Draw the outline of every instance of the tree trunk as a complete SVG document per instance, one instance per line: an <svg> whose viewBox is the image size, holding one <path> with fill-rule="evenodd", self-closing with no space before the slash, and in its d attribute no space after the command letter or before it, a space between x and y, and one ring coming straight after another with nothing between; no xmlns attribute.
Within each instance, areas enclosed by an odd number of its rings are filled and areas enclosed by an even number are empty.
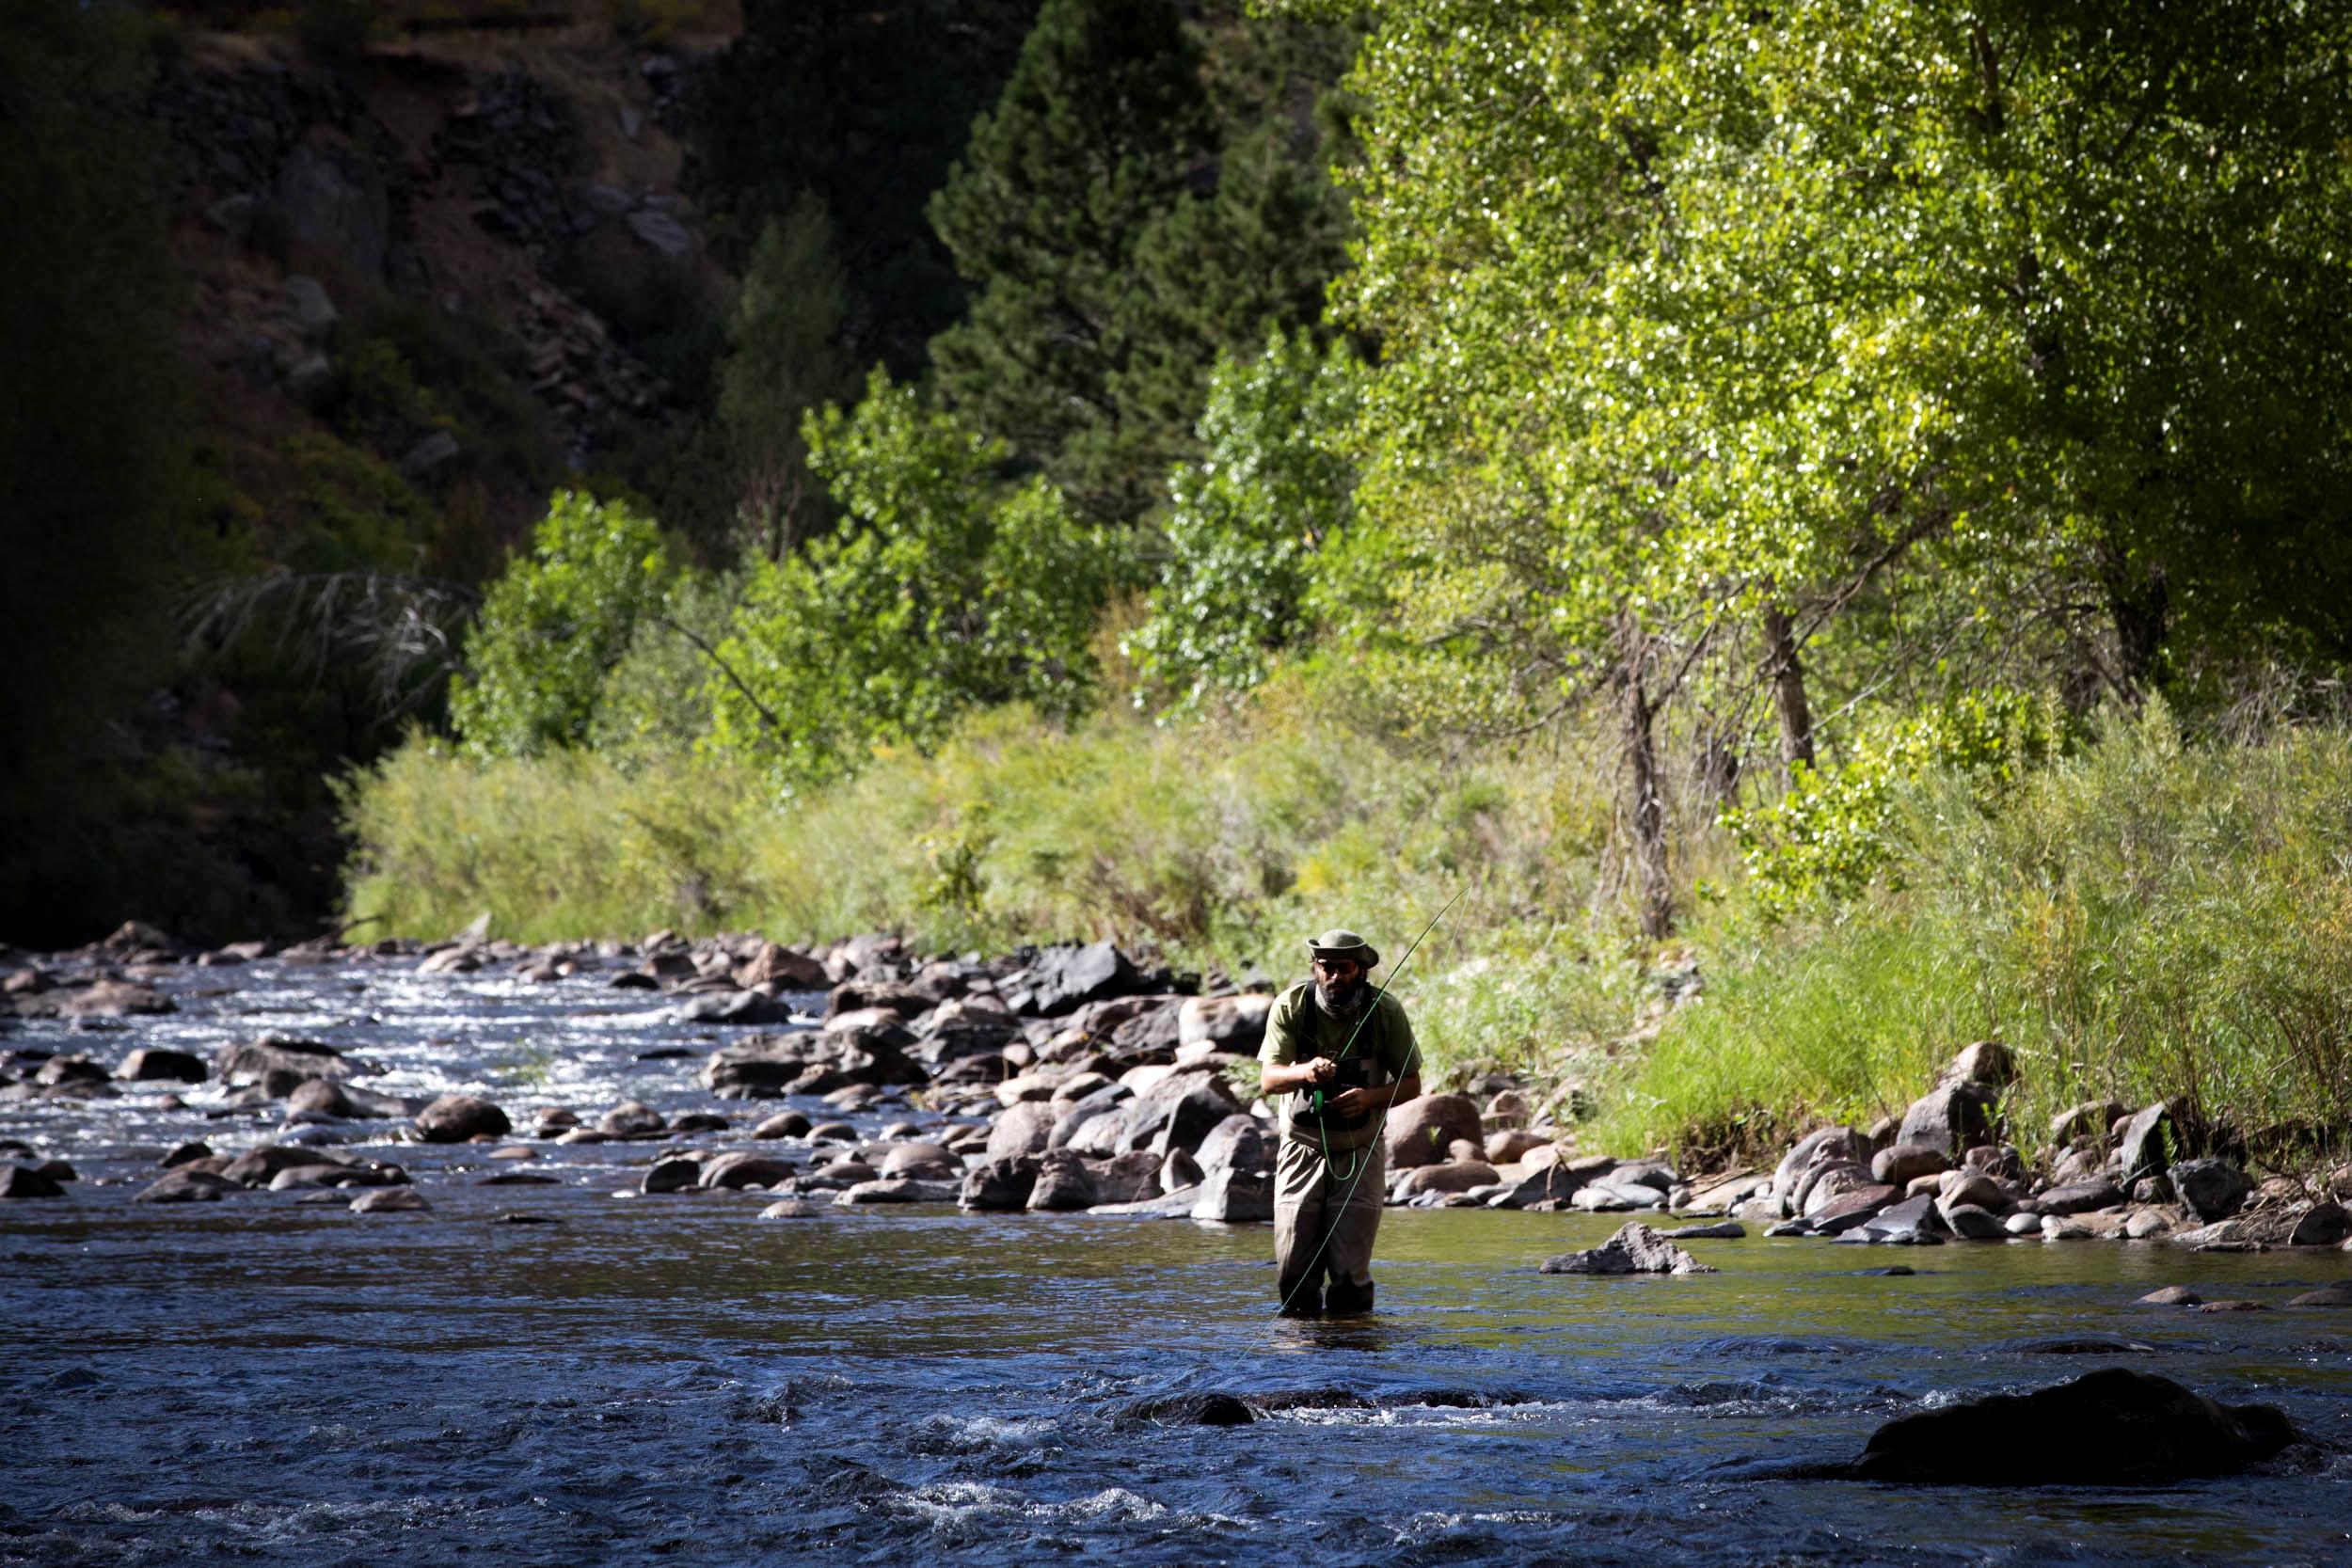
<svg viewBox="0 0 2352 1568"><path fill-rule="evenodd" d="M1814 736L1803 673L1788 614L1777 601L1767 604L1764 612L1767 667L1773 682L1784 768L1792 781L1798 764L1810 768L1815 764Z"/></svg>
<svg viewBox="0 0 2352 1568"><path fill-rule="evenodd" d="M1623 710L1635 861L1643 935L1655 941L1671 933L1674 920L1663 810L1653 733L1653 715L1646 686L1649 642L1636 618L1629 612L1620 623L1620 672L1623 684Z"/></svg>
<svg viewBox="0 0 2352 1568"><path fill-rule="evenodd" d="M2136 705L2147 690L2169 625L2169 595L2167 575L2161 566L2134 568L2119 561L2108 569L2106 584L2117 644L2117 672L2122 699Z"/></svg>

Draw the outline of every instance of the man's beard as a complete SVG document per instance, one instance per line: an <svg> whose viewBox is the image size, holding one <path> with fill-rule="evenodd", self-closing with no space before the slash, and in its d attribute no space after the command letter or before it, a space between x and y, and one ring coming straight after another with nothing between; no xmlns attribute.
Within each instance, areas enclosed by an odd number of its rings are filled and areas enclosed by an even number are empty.
<svg viewBox="0 0 2352 1568"><path fill-rule="evenodd" d="M1368 990L1367 981L1360 975L1345 981L1328 981L1319 978L1313 982L1317 1005L1327 1015L1336 1018L1350 1018L1359 1011Z"/></svg>

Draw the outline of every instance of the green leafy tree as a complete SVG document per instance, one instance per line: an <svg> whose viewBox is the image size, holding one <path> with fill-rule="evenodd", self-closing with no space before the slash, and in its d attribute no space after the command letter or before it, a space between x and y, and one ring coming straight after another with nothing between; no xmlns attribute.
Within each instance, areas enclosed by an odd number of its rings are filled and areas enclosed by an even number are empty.
<svg viewBox="0 0 2352 1568"><path fill-rule="evenodd" d="M1264 680L1272 656L1311 631L1307 602L1316 553L1345 527L1351 509L1353 468L1338 443L1357 413L1360 371L1343 345L1318 351L1310 337L1276 334L1254 359L1219 358L1198 430L1203 456L1173 469L1165 528L1169 554L1129 649L1143 674L1168 691L1169 713L1192 713L1217 695L1246 692Z"/></svg>
<svg viewBox="0 0 2352 1568"><path fill-rule="evenodd" d="M715 748L765 760L790 784L813 783L853 768L876 745L935 745L962 713L978 706L1023 701L1063 717L1081 712L1092 699L1095 667L1089 639L1119 572L1116 548L1100 530L1081 521L1045 482L1009 483L1001 477L1008 452L877 370L854 412L831 408L807 422L810 462L847 517L842 531L812 540L781 561L757 562L709 682Z"/></svg>
<svg viewBox="0 0 2352 1568"><path fill-rule="evenodd" d="M1136 420L1120 403L1120 385L1136 368L1137 244L1152 223L1172 207L1215 150L1215 127L1195 46L1170 0L1046 0L997 105L975 124L969 148L931 206L932 222L975 292L968 319L932 341L938 382L961 414L1037 463L1092 516L1129 520L1150 504L1170 455L1165 420Z"/></svg>
<svg viewBox="0 0 2352 1568"><path fill-rule="evenodd" d="M532 755L586 740L607 676L624 657L638 627L660 613L675 570L656 523L621 501L600 501L580 492L557 491L535 531L531 555L515 559L489 589L464 647L467 673L453 680L450 702L453 724L467 749L482 756Z"/></svg>
<svg viewBox="0 0 2352 1568"><path fill-rule="evenodd" d="M1772 684L1792 767L1812 742L1798 658L1849 673L1840 706L1891 678L1888 653L1957 685L2088 674L2081 688L2133 694L2162 678L2170 640L2190 626L2290 627L2318 645L2338 633L2352 341L2337 299L2351 217L2341 154L2352 103L2311 87L2344 69L2345 14L2263 1L2108 19L2014 3L1959 14L1899 2L1755 8L1439 0L1384 8L1357 73L1367 150L1354 171L1359 265L1341 285L1347 320L1382 339L1354 551L1408 588L1366 617L1397 651L1428 650L1446 672L1427 681L1469 722L1526 722L1601 689L1622 698L1637 825L1658 773L1643 733L1708 672L1753 693ZM1941 618L1931 635L1872 650L1855 610L1902 599Z"/></svg>

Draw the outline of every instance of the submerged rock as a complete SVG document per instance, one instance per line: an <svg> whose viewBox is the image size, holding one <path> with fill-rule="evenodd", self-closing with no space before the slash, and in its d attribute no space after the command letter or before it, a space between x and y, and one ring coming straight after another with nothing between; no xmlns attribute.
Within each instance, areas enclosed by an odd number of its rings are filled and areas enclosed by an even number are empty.
<svg viewBox="0 0 2352 1568"><path fill-rule="evenodd" d="M2281 1410L2268 1405L2225 1406L2162 1377L2115 1367L2026 1395L1995 1395L1950 1408L1900 1418L1878 1429L1850 1472L1859 1479L1901 1482L1991 1485L2079 1485L2161 1484L2192 1478L2232 1474L2278 1453L2300 1438Z"/></svg>
<svg viewBox="0 0 2352 1568"><path fill-rule="evenodd" d="M64 1188L56 1178L38 1168L17 1164L11 1164L0 1169L0 1199L59 1197L65 1196Z"/></svg>
<svg viewBox="0 0 2352 1568"><path fill-rule="evenodd" d="M1680 1275L1718 1272L1670 1242L1665 1241L1648 1226L1637 1221L1627 1223L1601 1247L1552 1257L1540 1266L1540 1273L1616 1275L1642 1273L1658 1273Z"/></svg>

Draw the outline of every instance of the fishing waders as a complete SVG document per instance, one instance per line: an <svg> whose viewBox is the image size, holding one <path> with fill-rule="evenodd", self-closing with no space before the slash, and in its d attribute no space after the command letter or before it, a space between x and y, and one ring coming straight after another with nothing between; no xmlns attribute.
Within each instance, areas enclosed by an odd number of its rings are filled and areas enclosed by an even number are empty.
<svg viewBox="0 0 2352 1568"><path fill-rule="evenodd" d="M1366 1148L1327 1155L1316 1144L1285 1135L1278 1150L1274 1216L1279 1294L1286 1315L1300 1316L1360 1314L1373 1309L1375 1291L1370 1267L1386 1193L1384 1150L1377 1139Z"/></svg>

